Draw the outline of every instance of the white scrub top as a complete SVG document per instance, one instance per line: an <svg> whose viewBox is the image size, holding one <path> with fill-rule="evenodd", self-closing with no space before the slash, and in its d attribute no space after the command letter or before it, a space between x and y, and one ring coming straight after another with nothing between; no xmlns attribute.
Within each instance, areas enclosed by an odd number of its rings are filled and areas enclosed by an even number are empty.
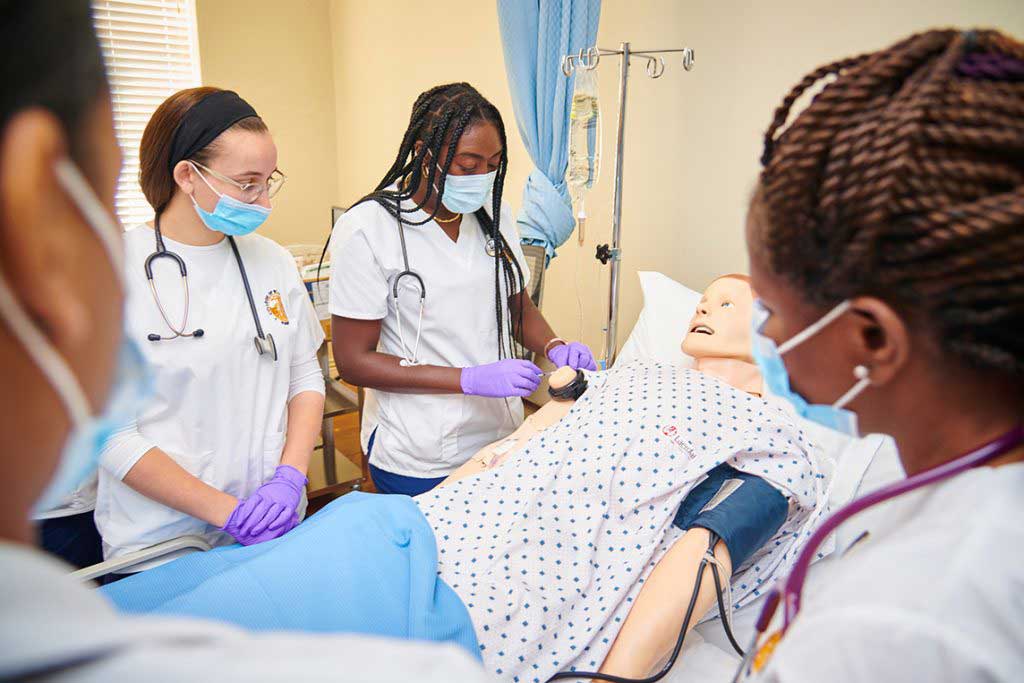
<svg viewBox="0 0 1024 683"><path fill-rule="evenodd" d="M457 242L450 239L435 221L405 228L410 269L419 274L425 283L426 296L418 358L422 364L462 368L498 361L494 258L486 253L486 239L475 215L464 213ZM400 475L425 478L446 476L482 447L512 432L524 419L520 398L500 399L454 394L417 394L367 390L361 434L365 452L371 434L377 430L370 460L376 467ZM329 307L332 315L356 319L382 321L379 349L382 353L403 357L391 287L397 275L404 270L397 220L377 203L368 200L341 216L330 239L331 265ZM404 337L411 350L415 342L419 308L419 287L411 276L400 280L399 295ZM512 211L503 204L499 228L521 267L525 284L530 278ZM424 220L428 215L421 211L406 215L410 221ZM507 291L503 291L504 320L508 321Z"/></svg>
<svg viewBox="0 0 1024 683"><path fill-rule="evenodd" d="M290 386L296 368L311 364L324 336L294 261L285 249L259 234L236 238L264 333L274 336L279 360L257 353L253 340L256 330L240 273L227 238L212 246L189 246L163 237L166 248L185 260L190 294L188 331L201 327L205 334L200 338L179 338L155 342L146 339L150 333L170 335L151 294L144 270L145 258L154 251L154 231L143 224L125 233L127 278L126 333L137 342L155 375L154 397L138 414L137 423L113 435L103 450L95 516L107 559L187 534L201 535L214 546L233 542L232 538L200 520L151 500L123 483L124 476L150 448L159 447L187 471L213 487L237 497L247 496L274 474L284 446ZM163 307L174 324L180 324L184 303L179 269L170 258L153 261L153 276ZM322 375L316 372L304 389L324 393Z"/></svg>
<svg viewBox="0 0 1024 683"><path fill-rule="evenodd" d="M31 680L41 683L143 681L150 683L189 681L264 683L337 679L352 683L404 683L408 681L481 683L489 679L467 653L455 646L353 635L319 635L281 632L253 633L215 622L184 618L120 616L98 592L67 577L72 568L28 547L0 542L0 680Z"/></svg>
<svg viewBox="0 0 1024 683"><path fill-rule="evenodd" d="M811 569L803 597L803 608L757 680L785 683L806 682L866 683L880 681L1020 681L1024 668L1024 502L1024 462L995 468L981 467L924 490L913 492L891 501L868 536L836 560Z"/></svg>

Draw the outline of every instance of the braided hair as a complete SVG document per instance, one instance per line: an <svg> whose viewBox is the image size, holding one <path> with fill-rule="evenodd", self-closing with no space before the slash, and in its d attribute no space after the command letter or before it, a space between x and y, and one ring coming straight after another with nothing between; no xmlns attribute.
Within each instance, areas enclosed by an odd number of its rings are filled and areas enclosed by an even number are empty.
<svg viewBox="0 0 1024 683"><path fill-rule="evenodd" d="M407 216L424 208L433 196L442 196L450 167L463 133L473 126L482 123L493 125L497 130L502 148L495 179L490 213L484 208L477 210L475 215L486 238L495 244L494 265L494 300L499 359L517 355L518 349L514 332L522 327L522 308L516 321L504 316L504 304L511 295L523 291L525 284L522 270L500 229L502 195L508 160L506 134L502 118L497 108L468 83L453 83L434 87L420 94L413 105L409 123L392 165L373 191L361 199L353 206L370 201L376 202L400 223L406 225L424 225L435 218L440 201L435 202L435 209L424 220L414 221ZM424 178L424 167L428 169L426 177L426 194L421 204L412 199ZM417 152L416 142L422 143Z"/></svg>
<svg viewBox="0 0 1024 683"><path fill-rule="evenodd" d="M995 31L936 30L914 35L884 50L838 61L809 73L784 99L765 135L761 177L752 203L752 229L763 248L769 268L801 291L809 302L825 307L856 296L877 296L912 317L915 311L935 332L943 350L977 368L1024 376L1024 44ZM790 126L780 133L797 98L825 78L832 79Z"/></svg>

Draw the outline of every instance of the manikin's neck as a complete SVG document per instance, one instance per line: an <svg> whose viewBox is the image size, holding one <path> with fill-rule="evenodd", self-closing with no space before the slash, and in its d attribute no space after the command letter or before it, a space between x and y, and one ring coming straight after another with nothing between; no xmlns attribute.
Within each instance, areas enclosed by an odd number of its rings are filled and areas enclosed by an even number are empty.
<svg viewBox="0 0 1024 683"><path fill-rule="evenodd" d="M703 357L696 360L696 369L700 371L718 378L737 389L754 395L761 396L763 392L763 382L761 374L756 364L746 361L731 358Z"/></svg>
<svg viewBox="0 0 1024 683"><path fill-rule="evenodd" d="M225 238L225 234L207 228L193 206L191 198L179 191L173 197L161 215L160 228L163 235L173 241L192 246L207 246L216 244Z"/></svg>

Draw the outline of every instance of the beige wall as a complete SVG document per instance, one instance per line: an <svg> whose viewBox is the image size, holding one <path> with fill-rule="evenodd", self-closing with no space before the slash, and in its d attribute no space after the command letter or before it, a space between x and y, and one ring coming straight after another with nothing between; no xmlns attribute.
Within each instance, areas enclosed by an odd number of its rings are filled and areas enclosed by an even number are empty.
<svg viewBox="0 0 1024 683"><path fill-rule="evenodd" d="M632 68L627 130L620 338L624 340L642 306L636 270L657 269L699 290L716 274L745 269L742 224L748 197L757 174L761 135L777 102L808 70L838 57L882 47L913 31L944 25L996 26L1024 38L1024 4L1018 0L895 0L888 2L797 0L754 1L604 0L598 43L609 48L628 38L635 48L694 47L698 66L687 74L674 59L658 81L647 79L639 62ZM517 209L523 183L531 166L515 127L505 74L494 0L395 0L384 2L353 0L271 4L220 0L199 0L200 36L205 80L235 84L265 110L282 146L282 164L292 177L271 234L287 241L320 234L329 197L347 204L371 189L392 161L416 94L435 84L456 80L471 81L502 110L509 134L510 160L506 198ZM577 290L583 300L584 341L601 348L608 272L592 259L595 244L609 241L618 70L615 59L606 59L599 70L604 117L603 175L586 203L591 217L585 246L565 245L549 271L544 312L562 335L578 335ZM324 186L338 169L336 190ZM271 48L252 51L255 37ZM320 95L330 92L333 75L334 103ZM303 197L302 206L291 206L292 197ZM223 29L241 21L242 31Z"/></svg>
<svg viewBox="0 0 1024 683"><path fill-rule="evenodd" d="M505 121L512 161L506 183L506 197L518 207L521 190L531 166L515 125L505 72L495 6L493 1L465 1L418 2L414 0L371 2L363 0L332 0L330 13L333 44L336 108L338 115L339 198L348 205L373 189L393 162L417 94L438 84L464 80L474 85L499 108ZM457 33L447 37L432 33L430 26L457 25ZM459 17L454 24L445 17Z"/></svg>
<svg viewBox="0 0 1024 683"><path fill-rule="evenodd" d="M632 68L626 139L620 341L625 339L642 305L636 270L658 269L698 290L717 274L745 269L742 223L757 171L761 137L774 108L786 90L812 68L837 57L881 47L913 31L940 25L993 25L1024 37L1024 3L1014 0L863 2L824 2L807 0L688 2L675 0L604 0L598 42L611 48L628 39L635 48L694 47L698 66L686 74L677 61L670 61L661 80L648 80L639 63ZM463 79L475 84L502 110L510 136L510 166L505 197L517 208L530 162L516 134L505 74L494 2L449 0L368 3L361 0L332 0L331 11L338 120L339 198L346 202L366 192L391 162L415 95L432 84ZM583 300L584 339L599 351L607 302L607 270L591 258L596 244L609 241L617 100L617 63L607 58L599 70L604 115L603 175L586 203L590 219L584 248L570 240L549 269L544 312L560 334L578 335L577 290ZM459 16L457 34L444 37L429 30L447 16Z"/></svg>
<svg viewBox="0 0 1024 683"><path fill-rule="evenodd" d="M748 199L756 178L762 136L774 109L788 89L813 68L842 56L883 47L908 34L934 26L966 25L996 26L1024 38L1024 3L1019 0L897 0L886 2L798 0L746 1L605 0L602 10L598 44L611 48L628 39L634 48L664 48L686 45L696 49L697 66L686 74L677 61L668 62L665 76L653 82L644 75L641 62L631 68L627 121L623 222L624 278L621 300L620 341L625 339L642 305L636 270L660 270L699 291L717 274L746 269L742 226ZM609 241L617 77L615 61L610 59L600 64L601 94L605 110L604 171L588 207L595 227L590 241ZM571 256L551 267L548 291L570 291L573 279ZM548 317L558 322L574 320L576 304L569 296L552 296L545 307ZM587 341L598 342L605 298L603 293L587 307ZM595 263L588 260L582 270L593 274Z"/></svg>
<svg viewBox="0 0 1024 683"><path fill-rule="evenodd" d="M288 182L274 201L274 211L262 232L282 243L323 243L330 224L330 207L335 201L338 186L333 74L328 0L196 0L201 67L204 84L233 89L253 105L270 127L279 151L279 167L288 175Z"/></svg>

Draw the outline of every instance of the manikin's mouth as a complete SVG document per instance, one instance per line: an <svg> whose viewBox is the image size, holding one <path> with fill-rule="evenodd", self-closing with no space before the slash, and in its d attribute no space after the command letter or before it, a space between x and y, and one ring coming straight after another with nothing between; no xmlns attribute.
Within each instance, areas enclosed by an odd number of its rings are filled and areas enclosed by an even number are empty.
<svg viewBox="0 0 1024 683"><path fill-rule="evenodd" d="M692 327L690 333L704 334L709 335L714 335L714 330L706 325L700 324Z"/></svg>

